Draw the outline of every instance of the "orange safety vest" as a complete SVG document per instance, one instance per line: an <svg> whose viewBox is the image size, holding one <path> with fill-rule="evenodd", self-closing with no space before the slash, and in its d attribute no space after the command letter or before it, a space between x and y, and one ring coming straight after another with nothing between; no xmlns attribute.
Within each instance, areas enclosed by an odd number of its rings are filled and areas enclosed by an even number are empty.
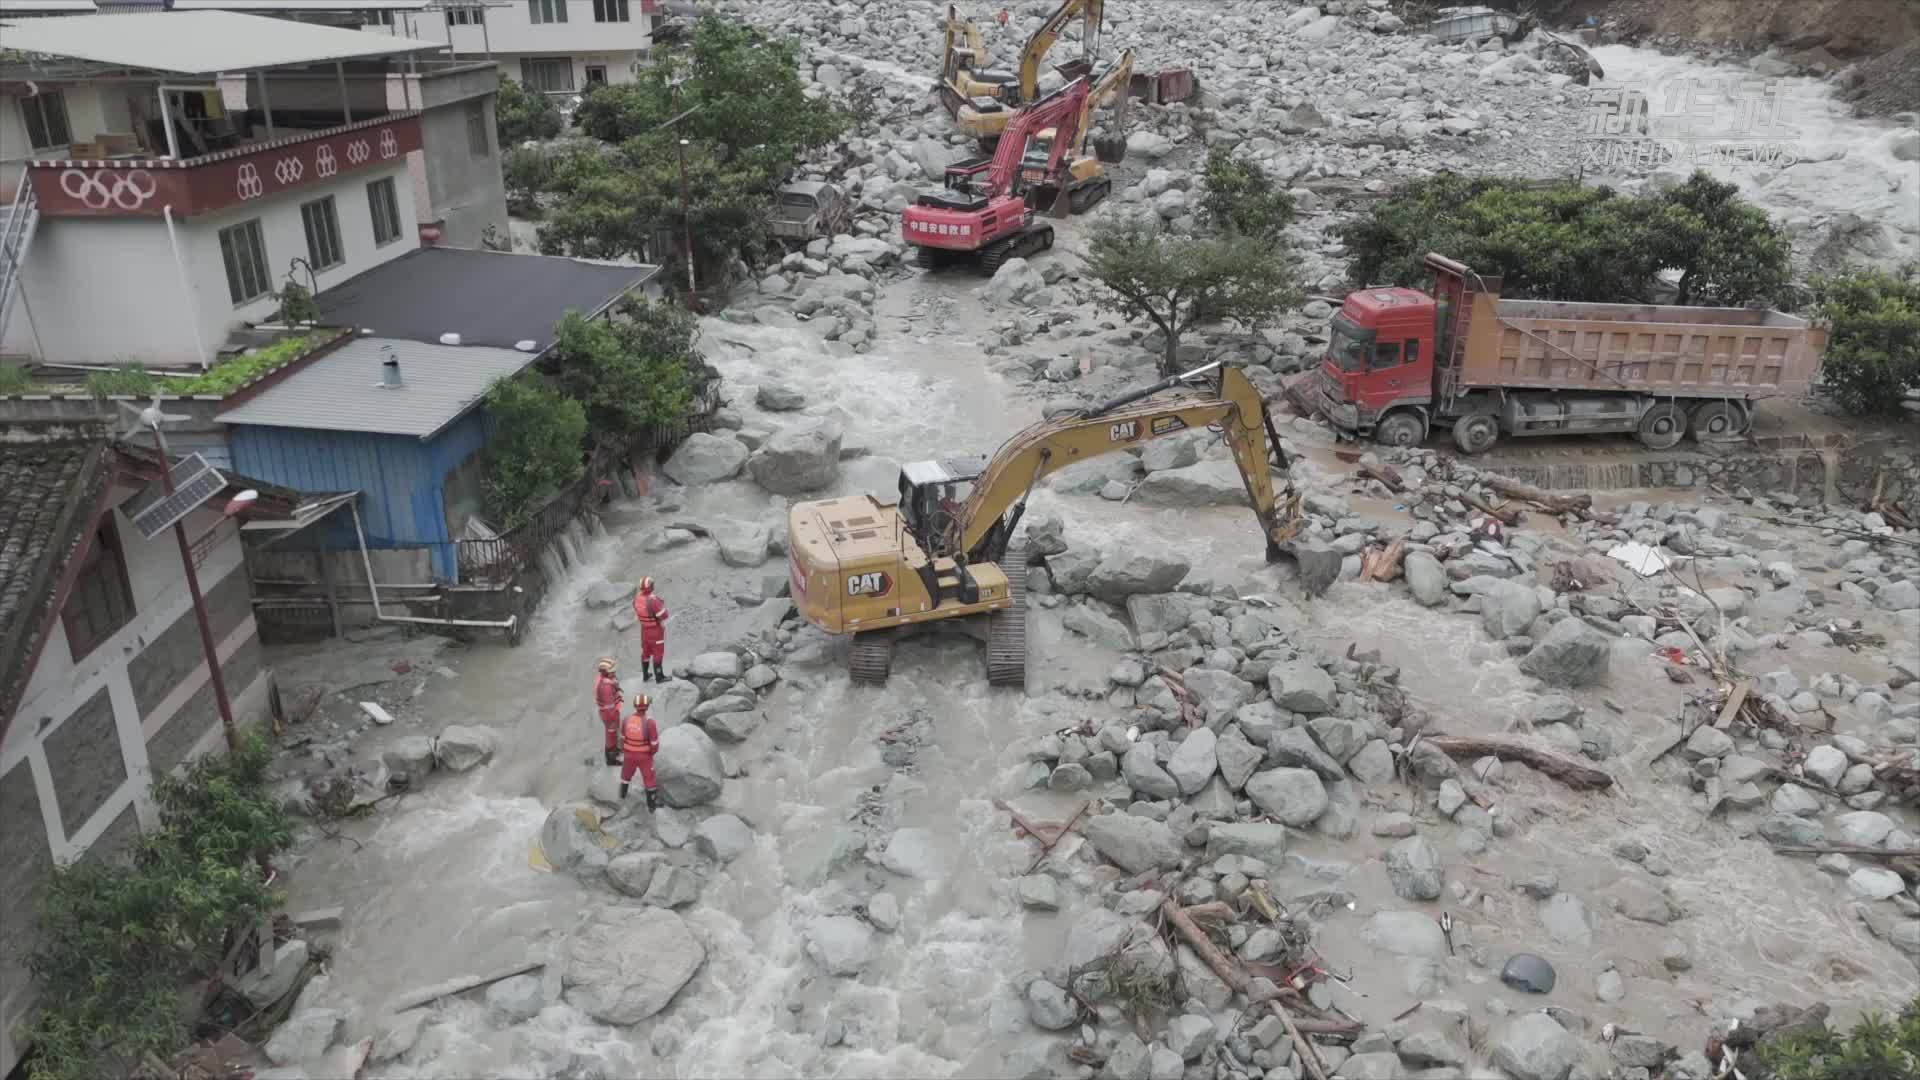
<svg viewBox="0 0 1920 1080"><path fill-rule="evenodd" d="M623 728L623 743L625 751L632 753L653 754L657 748L659 739L657 725L646 712L636 712L628 717Z"/></svg>

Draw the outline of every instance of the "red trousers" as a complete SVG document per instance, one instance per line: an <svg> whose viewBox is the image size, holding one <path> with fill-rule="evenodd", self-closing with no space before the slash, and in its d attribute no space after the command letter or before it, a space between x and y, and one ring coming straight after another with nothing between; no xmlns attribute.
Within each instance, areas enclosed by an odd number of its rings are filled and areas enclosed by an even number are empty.
<svg viewBox="0 0 1920 1080"><path fill-rule="evenodd" d="M654 766L654 754L649 752L626 750L620 777L622 783L630 783L636 769L640 772L644 789L652 790L657 787Z"/></svg>
<svg viewBox="0 0 1920 1080"><path fill-rule="evenodd" d="M664 630L656 631L651 634L643 630L641 634L641 659L643 664L651 663L664 664Z"/></svg>
<svg viewBox="0 0 1920 1080"><path fill-rule="evenodd" d="M617 708L612 711L602 711L600 716L605 732L604 750L611 751L618 749L618 741L617 736L620 725L620 718Z"/></svg>

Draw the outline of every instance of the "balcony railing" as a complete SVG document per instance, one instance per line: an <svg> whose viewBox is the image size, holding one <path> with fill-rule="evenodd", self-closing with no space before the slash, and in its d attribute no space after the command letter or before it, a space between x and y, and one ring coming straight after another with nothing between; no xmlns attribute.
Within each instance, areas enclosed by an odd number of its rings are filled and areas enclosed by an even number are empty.
<svg viewBox="0 0 1920 1080"><path fill-rule="evenodd" d="M27 169L44 217L160 217L169 207L175 216L189 217L226 209L289 191L301 190L346 174L399 164L407 153L422 148L419 112L401 112L184 159L125 158L29 161Z"/></svg>

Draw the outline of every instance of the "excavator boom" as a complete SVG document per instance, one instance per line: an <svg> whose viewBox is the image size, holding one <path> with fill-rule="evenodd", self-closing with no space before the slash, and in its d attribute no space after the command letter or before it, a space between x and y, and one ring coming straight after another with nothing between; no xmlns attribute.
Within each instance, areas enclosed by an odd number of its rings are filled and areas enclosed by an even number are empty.
<svg viewBox="0 0 1920 1080"><path fill-rule="evenodd" d="M1103 18L1104 0L1062 0L1062 2L1030 36L1021 54L1018 86L1022 101L1032 101L1037 94L1040 64L1057 40L1060 33L1077 13L1083 18L1083 59L1090 64L1097 51L1098 39Z"/></svg>

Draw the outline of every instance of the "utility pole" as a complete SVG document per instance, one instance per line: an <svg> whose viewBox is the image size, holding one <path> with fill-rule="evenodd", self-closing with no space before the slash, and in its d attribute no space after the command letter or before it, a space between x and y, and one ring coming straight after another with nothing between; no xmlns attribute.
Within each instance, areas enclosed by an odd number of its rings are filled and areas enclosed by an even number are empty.
<svg viewBox="0 0 1920 1080"><path fill-rule="evenodd" d="M211 630L189 542L186 533L183 517L172 525L178 546L208 669L210 680L229 752L239 750L239 740L215 642ZM151 421L156 448L159 452L163 489L169 497L175 490L170 461L161 427L161 419L156 402Z"/></svg>
<svg viewBox="0 0 1920 1080"><path fill-rule="evenodd" d="M695 260L693 238L690 222L690 190L686 160L686 149L690 141L679 136L676 129L675 134L680 176L681 199L689 294L689 309L698 312L699 304L695 280ZM680 113L680 88L685 79L683 75L670 81L672 92L672 104L676 114L676 121L685 114Z"/></svg>

